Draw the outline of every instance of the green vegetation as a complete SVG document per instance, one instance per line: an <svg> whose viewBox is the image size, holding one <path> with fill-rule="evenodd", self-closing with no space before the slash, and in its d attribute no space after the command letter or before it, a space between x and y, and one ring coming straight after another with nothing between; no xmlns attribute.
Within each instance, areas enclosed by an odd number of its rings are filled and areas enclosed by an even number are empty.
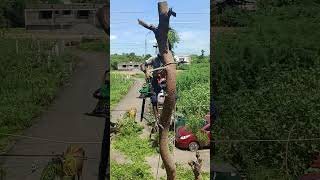
<svg viewBox="0 0 320 180"><path fill-rule="evenodd" d="M122 164L118 164L114 161L111 161L111 179L119 180L122 179L136 179L149 180L154 178L151 172L150 166L145 162L145 158L152 155L157 154L157 148L152 147L152 142L146 139L142 139L138 136L142 133L143 126L139 125L133 120L126 117L120 124L121 130L120 129L121 134L118 135L112 145L116 149L122 152L129 158L132 160L132 163ZM180 165L177 165L177 180L188 180L194 178L193 172L189 169L185 168ZM202 173L203 179L209 179L209 173Z"/></svg>
<svg viewBox="0 0 320 180"><path fill-rule="evenodd" d="M177 93L179 98L177 104L178 111L182 113L187 117L191 115L196 115L196 117L201 118L208 113L209 109L210 97L210 88L209 84L210 74L210 70L209 57L205 57L204 59L201 59L197 56L192 56L192 62L187 69L179 73L177 77ZM192 86L189 85L192 84Z"/></svg>
<svg viewBox="0 0 320 180"><path fill-rule="evenodd" d="M119 74L120 73L111 72L110 75L111 78L110 79L111 88L110 95L110 104L111 110L122 98L122 97L126 95L129 89L133 83L133 81L129 75Z"/></svg>
<svg viewBox="0 0 320 180"><path fill-rule="evenodd" d="M41 49L39 53L37 43L30 40L18 40L18 52L16 52L16 40L8 39L1 39L0 44L0 60L1 64L0 69L0 100L0 133L14 133L32 125L34 117L38 116L44 108L52 102L59 87L65 83L70 75L76 59L67 53L61 56L52 56L49 58L45 51L51 48L52 44L48 42L41 42ZM1 140L7 140L2 136L0 135Z"/></svg>
<svg viewBox="0 0 320 180"><path fill-rule="evenodd" d="M132 179L132 180L136 179L147 180L154 179L151 173L151 169L145 161L145 158L152 155L156 153L156 149L152 147L151 143L146 139L142 139L138 136L141 134L143 127L139 125L132 119L126 117L120 124L121 130L120 129L121 134L118 135L112 145L116 149L122 152L129 158L132 160L132 164L118 164L115 162L111 162L111 179L119 180L122 179Z"/></svg>
<svg viewBox="0 0 320 180"><path fill-rule="evenodd" d="M315 138L320 136L319 130L320 122L319 116L320 66L320 47L318 43L320 36L319 30L320 9L318 1L279 1L273 0L249 16L252 20L247 26L232 33L221 33L216 36L213 52L216 63L216 79L218 83L218 93L215 97L215 101L220 106L221 110L219 121L215 124L213 132L214 138L221 139L288 139L289 133L291 139ZM320 143L316 141L298 141L288 143L288 154L287 158L288 172L286 172L286 142L261 142L221 143L217 147L217 154L249 173L249 177L284 179L285 175L290 173L290 179L302 174L311 160L313 153L318 152Z"/></svg>
<svg viewBox="0 0 320 180"><path fill-rule="evenodd" d="M189 169L185 169L187 168L182 167L182 165L177 165L177 180L190 180L194 179L194 176L193 172ZM202 171L202 178L205 180L209 180L210 178L210 174L208 173L203 173Z"/></svg>
<svg viewBox="0 0 320 180"><path fill-rule="evenodd" d="M194 179L194 175L192 171L189 169L184 168L182 165L178 165L176 166L177 168L177 180L190 180ZM202 178L205 180L209 180L210 176L210 174L208 173L202 173ZM165 178L163 177L159 178L162 180L165 180Z"/></svg>
<svg viewBox="0 0 320 180"><path fill-rule="evenodd" d="M121 54L112 54L111 57L111 69L113 70L117 70L118 63L127 62L131 62L129 61L136 62L141 62L141 63L148 59L148 58L152 56L150 55L147 56L149 57L145 57L137 55L134 53L122 53L124 54L119 55Z"/></svg>
<svg viewBox="0 0 320 180"><path fill-rule="evenodd" d="M83 39L81 42L81 43L78 48L81 50L85 51L102 52L107 52L105 53L109 52L110 46L109 41L105 40L89 40Z"/></svg>

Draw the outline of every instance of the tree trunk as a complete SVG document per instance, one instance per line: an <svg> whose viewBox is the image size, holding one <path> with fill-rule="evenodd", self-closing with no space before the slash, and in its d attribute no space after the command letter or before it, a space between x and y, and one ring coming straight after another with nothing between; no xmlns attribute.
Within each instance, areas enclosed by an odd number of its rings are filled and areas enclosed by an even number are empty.
<svg viewBox="0 0 320 180"><path fill-rule="evenodd" d="M107 112L107 116L105 119L105 124L101 149L101 154L99 167L99 171L98 180L103 180L110 179L109 175L110 175L109 169L110 143L110 108L108 105L106 108ZM107 4L101 8L97 11L96 15L100 24L105 32L107 36L107 39L110 35L110 20L109 22L110 13L109 8L110 10L110 2L111 1L107 0ZM106 76L107 75L108 77L109 70L108 68L105 75ZM105 78L104 77L103 84L105 80ZM110 67L109 64L108 67Z"/></svg>
<svg viewBox="0 0 320 180"><path fill-rule="evenodd" d="M110 4L108 3L109 4L105 5L97 11L96 15L100 24L105 32L109 37L110 34L110 23L109 19L110 15L109 8L110 10Z"/></svg>
<svg viewBox="0 0 320 180"><path fill-rule="evenodd" d="M153 31L155 35L158 44L159 52L162 58L163 58L163 62L166 66L167 76L167 95L164 102L163 107L162 113L160 118L160 122L161 128L159 128L160 148L160 154L164 164L166 171L168 180L176 180L176 169L175 164L169 150L169 137L168 139L171 117L175 106L176 96L176 66L174 63L174 59L172 53L169 49L168 42L169 21L171 15L175 16L176 15L172 10L168 8L168 5L166 1L158 3L159 23L158 27L153 26L146 23L138 19L140 25L144 26L144 27Z"/></svg>

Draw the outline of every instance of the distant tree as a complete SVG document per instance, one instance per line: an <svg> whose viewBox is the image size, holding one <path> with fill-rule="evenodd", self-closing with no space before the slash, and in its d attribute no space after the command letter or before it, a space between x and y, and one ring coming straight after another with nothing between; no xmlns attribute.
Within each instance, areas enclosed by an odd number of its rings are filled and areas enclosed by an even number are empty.
<svg viewBox="0 0 320 180"><path fill-rule="evenodd" d="M176 47L176 43L177 45L180 41L180 38L177 32L175 31L177 30L172 29L170 31L169 29L168 36L168 40L170 44L172 49L173 49Z"/></svg>
<svg viewBox="0 0 320 180"><path fill-rule="evenodd" d="M204 52L205 52L202 48L201 53L201 54L200 58L203 59L204 57Z"/></svg>
<svg viewBox="0 0 320 180"><path fill-rule="evenodd" d="M174 48L176 47L176 43L177 45L180 41L180 38L177 32L175 31L177 30L171 29L170 29L168 33L169 49L170 47L173 54L174 56Z"/></svg>
<svg viewBox="0 0 320 180"><path fill-rule="evenodd" d="M132 57L136 56L134 52L132 52L128 55L131 57Z"/></svg>
<svg viewBox="0 0 320 180"><path fill-rule="evenodd" d="M146 56L145 54L145 59L147 59L153 56L149 55L151 54L147 54Z"/></svg>

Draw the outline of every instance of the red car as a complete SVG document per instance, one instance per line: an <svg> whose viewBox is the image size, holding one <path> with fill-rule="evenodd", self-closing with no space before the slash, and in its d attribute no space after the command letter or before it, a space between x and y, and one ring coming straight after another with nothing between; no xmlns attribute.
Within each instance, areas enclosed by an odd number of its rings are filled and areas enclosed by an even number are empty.
<svg viewBox="0 0 320 180"><path fill-rule="evenodd" d="M199 143L195 135L190 132L187 131L185 126L180 127L177 131L175 140L176 142L176 147L183 149L188 149L193 152L194 151L198 150L200 148L205 147L210 145L210 140L211 136L210 129L210 114L207 114L204 118L203 120L204 124L202 128L200 130L206 133L208 137L208 141L204 143Z"/></svg>

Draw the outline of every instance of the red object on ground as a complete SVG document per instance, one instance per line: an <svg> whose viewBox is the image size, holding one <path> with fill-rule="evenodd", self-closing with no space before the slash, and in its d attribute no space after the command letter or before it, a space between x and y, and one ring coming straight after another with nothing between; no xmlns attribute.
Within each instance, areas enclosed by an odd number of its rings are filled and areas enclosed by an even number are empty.
<svg viewBox="0 0 320 180"><path fill-rule="evenodd" d="M186 126L183 126L179 128L175 139L176 143L176 147L183 149L189 149L190 151L194 151L205 146L211 145L210 144L211 135L210 130L210 114L208 113L204 118L205 124L200 130L206 133L208 137L208 141L205 143L199 143L195 135L190 132L186 130Z"/></svg>
<svg viewBox="0 0 320 180"><path fill-rule="evenodd" d="M306 174L299 178L299 180L320 180L320 173L309 173L311 174Z"/></svg>
<svg viewBox="0 0 320 180"><path fill-rule="evenodd" d="M320 158L318 155L316 160L313 160L312 164L309 166L315 168L320 168Z"/></svg>

